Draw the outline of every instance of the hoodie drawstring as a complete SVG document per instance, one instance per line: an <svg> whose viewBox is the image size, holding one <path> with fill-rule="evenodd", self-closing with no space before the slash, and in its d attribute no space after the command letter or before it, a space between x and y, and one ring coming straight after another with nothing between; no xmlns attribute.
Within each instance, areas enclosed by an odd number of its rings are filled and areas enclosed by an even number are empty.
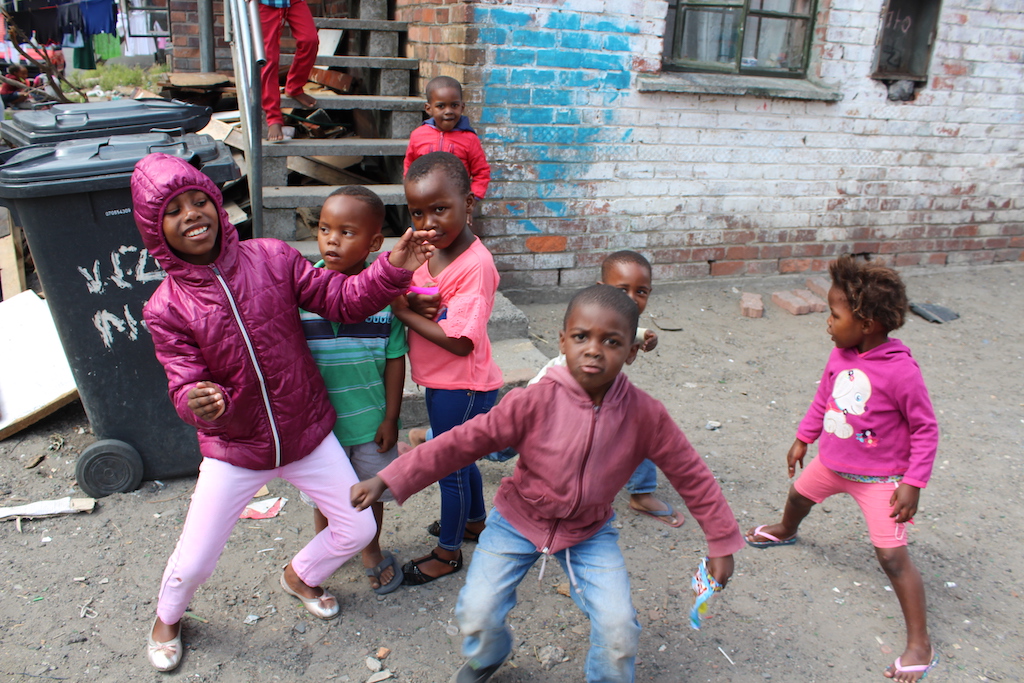
<svg viewBox="0 0 1024 683"><path fill-rule="evenodd" d="M582 590L577 583L571 561L571 552L570 548L565 548L565 561L570 584L577 594L582 594ZM551 556L546 547L542 552L542 562L538 577L538 583L542 582L546 567L547 560Z"/></svg>

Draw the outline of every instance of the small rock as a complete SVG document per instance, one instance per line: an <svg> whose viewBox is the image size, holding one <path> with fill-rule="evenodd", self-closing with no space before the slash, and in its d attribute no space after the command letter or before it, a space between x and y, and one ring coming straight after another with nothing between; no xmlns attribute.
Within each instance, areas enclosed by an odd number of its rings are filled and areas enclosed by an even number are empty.
<svg viewBox="0 0 1024 683"><path fill-rule="evenodd" d="M80 634L74 635L68 638L67 644L75 644L85 642L88 640L86 636Z"/></svg>
<svg viewBox="0 0 1024 683"><path fill-rule="evenodd" d="M450 636L454 636L458 635L459 631L459 627L453 624L449 624L446 628L446 634Z"/></svg>
<svg viewBox="0 0 1024 683"><path fill-rule="evenodd" d="M308 626L306 622L298 622L293 626L293 630L300 634L306 634Z"/></svg>
<svg viewBox="0 0 1024 683"><path fill-rule="evenodd" d="M376 658L379 660L384 660L391 652L390 648L384 647L379 647L376 653Z"/></svg>
<svg viewBox="0 0 1024 683"><path fill-rule="evenodd" d="M557 584L556 589L557 593L566 597L571 597L570 589L570 585L568 582L565 582Z"/></svg>
<svg viewBox="0 0 1024 683"><path fill-rule="evenodd" d="M251 625L257 623L260 618L259 615L253 614L249 614L244 620L244 624Z"/></svg>
<svg viewBox="0 0 1024 683"><path fill-rule="evenodd" d="M560 647L548 645L540 649L537 656L540 663L545 670L550 670L555 666L562 661L565 655L564 650Z"/></svg>
<svg viewBox="0 0 1024 683"><path fill-rule="evenodd" d="M385 670L372 674L366 681L366 683L379 683L377 682L390 679L393 675L390 670Z"/></svg>
<svg viewBox="0 0 1024 683"><path fill-rule="evenodd" d="M381 662L377 659L373 657L367 657L365 660L365 664L370 671L375 672L379 672L383 669Z"/></svg>
<svg viewBox="0 0 1024 683"><path fill-rule="evenodd" d="M722 425L722 423L718 421L709 420L705 425L705 429L709 431L716 431L720 429Z"/></svg>

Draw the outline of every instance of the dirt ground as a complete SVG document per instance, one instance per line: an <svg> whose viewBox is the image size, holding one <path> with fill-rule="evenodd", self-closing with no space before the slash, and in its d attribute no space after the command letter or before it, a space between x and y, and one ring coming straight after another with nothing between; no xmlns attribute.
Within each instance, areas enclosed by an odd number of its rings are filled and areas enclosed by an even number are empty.
<svg viewBox="0 0 1024 683"><path fill-rule="evenodd" d="M358 559L341 568L326 584L342 599L342 617L328 624L311 618L277 586L278 572L311 534L311 515L290 486L277 480L270 491L290 498L278 518L239 522L212 579L197 592L183 626L187 649L182 666L169 676L151 671L143 652L160 575L182 525L194 480L146 482L139 491L102 498L93 514L0 523L0 676L5 680L124 681L165 679L195 681L365 681L372 675L365 658L385 646L392 651L383 663L397 681L445 682L462 661L453 610L465 574L379 598L370 591ZM912 301L945 304L962 318L940 326L912 315L896 336L908 343L923 370L939 418L942 440L931 484L923 493L910 551L925 579L932 639L943 661L929 681L1024 680L1022 504L1024 333L1024 264L905 272ZM710 603L712 617L699 632L688 627L689 579L706 547L693 520L677 531L628 511L624 493L615 503L642 631L637 681L884 681L882 671L902 649L904 632L900 609L874 557L860 513L848 498L831 499L811 513L795 546L761 551L748 548L737 554L734 581ZM716 473L743 529L778 519L787 489L785 454L818 380L830 347L823 312L794 318L768 302L762 320L739 316L739 289L765 294L801 285L803 277L656 285L648 311L683 330L660 333L660 345L628 369L633 382L664 402ZM571 601L556 590L567 579L551 564L542 584L535 568L524 582L511 621L516 637L514 657L492 680L504 683L581 681L589 627ZM75 494L74 457L94 439L79 403L0 443L0 506ZM400 507L388 504L382 543L404 561L433 547L425 528L438 514L436 485ZM565 303L528 303L518 296L539 349L552 356ZM515 464L481 463L488 498ZM537 657L547 645L562 648L564 658L547 671ZM661 479L661 495L678 506L681 500ZM24 466L40 453L47 457L34 469ZM704 429L710 420L723 424L717 431Z"/></svg>

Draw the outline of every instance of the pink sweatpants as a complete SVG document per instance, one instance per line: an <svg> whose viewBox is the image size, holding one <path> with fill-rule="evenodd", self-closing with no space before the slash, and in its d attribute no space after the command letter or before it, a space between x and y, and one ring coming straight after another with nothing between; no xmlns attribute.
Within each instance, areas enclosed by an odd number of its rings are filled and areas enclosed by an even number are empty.
<svg viewBox="0 0 1024 683"><path fill-rule="evenodd" d="M357 512L350 504L349 490L358 480L344 451L331 432L318 447L303 459L276 469L251 470L208 458L203 459L197 483L179 541L167 564L160 587L157 614L165 624L176 624L185 612L194 593L211 575L240 514L261 487L275 477L285 479L310 496L329 521L329 526L310 541L292 560L292 568L307 585L318 586L373 539L376 529L372 509Z"/></svg>
<svg viewBox="0 0 1024 683"><path fill-rule="evenodd" d="M286 79L285 90L287 94L301 93L315 63L318 46L318 37L311 12L305 0L292 0L289 8L275 8L262 4L258 6L261 23L266 61L261 71L262 104L268 125L283 124L280 102L281 98L278 77L280 58L280 41L283 25L287 22L296 41L296 51Z"/></svg>
<svg viewBox="0 0 1024 683"><path fill-rule="evenodd" d="M857 502L865 518L873 546L877 548L895 548L907 545L906 524L896 522L894 517L888 516L892 513L891 496L900 484L876 482L867 483L854 481L841 477L821 463L819 458L813 458L805 467L793 486L799 494L818 504L835 493L847 493Z"/></svg>

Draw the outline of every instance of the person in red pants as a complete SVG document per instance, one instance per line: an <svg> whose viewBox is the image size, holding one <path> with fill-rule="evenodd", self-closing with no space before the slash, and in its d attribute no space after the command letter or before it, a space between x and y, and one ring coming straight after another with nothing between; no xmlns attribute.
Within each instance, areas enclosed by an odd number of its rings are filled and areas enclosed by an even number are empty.
<svg viewBox="0 0 1024 683"><path fill-rule="evenodd" d="M261 72L262 103L268 126L267 141L278 142L284 138L282 127L283 119L280 103L281 98L278 78L280 54L280 40L283 26L287 22L296 41L296 51L285 82L285 93L306 108L314 108L317 100L304 92L303 88L314 65L319 42L311 11L305 0L259 0L259 8L265 52L267 60Z"/></svg>

